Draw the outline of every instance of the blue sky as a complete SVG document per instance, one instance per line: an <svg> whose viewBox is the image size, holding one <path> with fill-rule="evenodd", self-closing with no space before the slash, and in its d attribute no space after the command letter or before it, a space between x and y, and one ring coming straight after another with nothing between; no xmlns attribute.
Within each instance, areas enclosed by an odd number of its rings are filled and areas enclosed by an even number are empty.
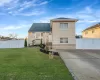
<svg viewBox="0 0 100 80"><path fill-rule="evenodd" d="M79 20L76 24L76 34L81 34L81 31L86 28L92 25L100 22L100 0L0 0L0 35L7 36L12 33L14 34L18 34L18 37L25 37L27 36L27 32L30 27L31 27L32 23L37 22L49 22L50 19L59 17L74 18L79 19Z"/></svg>

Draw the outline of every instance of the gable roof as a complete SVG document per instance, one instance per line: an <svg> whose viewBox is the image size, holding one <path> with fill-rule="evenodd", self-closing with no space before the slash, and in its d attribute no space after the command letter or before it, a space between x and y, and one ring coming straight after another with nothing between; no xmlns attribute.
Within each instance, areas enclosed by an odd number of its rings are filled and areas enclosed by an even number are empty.
<svg viewBox="0 0 100 80"><path fill-rule="evenodd" d="M90 29L94 28L99 26L100 28L100 23L98 23L94 25L90 27L89 27L82 31L83 32Z"/></svg>
<svg viewBox="0 0 100 80"><path fill-rule="evenodd" d="M60 18L56 18L50 20L52 21L78 21L78 19L69 18L61 17Z"/></svg>
<svg viewBox="0 0 100 80"><path fill-rule="evenodd" d="M31 27L28 32L50 32L51 31L50 27L50 23L33 23Z"/></svg>

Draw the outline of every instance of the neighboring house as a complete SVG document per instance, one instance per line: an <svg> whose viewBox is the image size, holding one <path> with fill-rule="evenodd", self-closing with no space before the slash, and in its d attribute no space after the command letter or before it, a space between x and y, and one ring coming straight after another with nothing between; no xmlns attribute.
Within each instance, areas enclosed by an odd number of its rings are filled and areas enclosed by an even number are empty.
<svg viewBox="0 0 100 80"><path fill-rule="evenodd" d="M42 35L39 35L38 39L42 40L44 44L52 44L51 47L48 48L57 49L74 49L76 48L76 44L75 31L75 22L79 21L77 19L65 18L57 18L55 19L50 20L50 23L33 23L32 27L29 29L28 34L28 44L30 45L34 45L33 41L35 41L37 36L34 37L34 35L37 35L35 34L39 33Z"/></svg>
<svg viewBox="0 0 100 80"><path fill-rule="evenodd" d="M85 38L100 38L100 23L97 24L92 26L82 31L82 37Z"/></svg>

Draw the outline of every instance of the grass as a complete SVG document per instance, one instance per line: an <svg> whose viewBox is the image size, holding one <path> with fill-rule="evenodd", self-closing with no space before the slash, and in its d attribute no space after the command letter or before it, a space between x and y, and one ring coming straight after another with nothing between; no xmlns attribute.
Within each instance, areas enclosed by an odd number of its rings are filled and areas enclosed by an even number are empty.
<svg viewBox="0 0 100 80"><path fill-rule="evenodd" d="M55 56L55 58L53 59L49 59L48 55L47 54L43 54L43 53L38 50L40 49L34 48L23 48L21 49L0 49L0 80L73 80L73 79L67 68L65 66L63 62L60 58L59 56Z"/></svg>

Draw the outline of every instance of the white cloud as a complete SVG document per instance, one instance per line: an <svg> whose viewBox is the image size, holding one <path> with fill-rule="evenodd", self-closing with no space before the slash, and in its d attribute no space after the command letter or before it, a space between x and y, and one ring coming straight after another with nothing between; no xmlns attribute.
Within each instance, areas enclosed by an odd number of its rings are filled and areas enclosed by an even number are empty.
<svg viewBox="0 0 100 80"><path fill-rule="evenodd" d="M20 5L20 7L18 11L21 11L25 9L33 6L34 5L35 5L33 1L28 1L30 2L26 1L21 4L23 5Z"/></svg>
<svg viewBox="0 0 100 80"><path fill-rule="evenodd" d="M37 5L44 5L48 3L48 1L43 1L45 2L41 2L40 4Z"/></svg>
<svg viewBox="0 0 100 80"><path fill-rule="evenodd" d="M7 13L11 15L33 16L33 15L40 15L46 12L44 10L46 9L42 8L41 6L44 5L48 4L50 1L45 1L45 0L39 1L39 0L31 0L31 1L27 1L26 0L21 2L19 0L8 0L8 2L5 0L4 1L6 1L7 3L6 5L4 4L3 5L5 5L3 8L4 8L5 11L7 15ZM25 11L26 9L30 9L30 11L29 12ZM3 15L3 13L2 14L0 13L0 15ZM0 7L1 9L2 7ZM31 8L33 8L31 9ZM33 11L33 10L35 10ZM2 1L2 0L1 0ZM39 7L40 6L40 7Z"/></svg>
<svg viewBox="0 0 100 80"><path fill-rule="evenodd" d="M19 0L11 0L11 2L3 5L6 7L2 7L5 9L3 10L9 11L13 11L17 9L19 5L20 5Z"/></svg>
<svg viewBox="0 0 100 80"><path fill-rule="evenodd" d="M4 6L3 5L11 2L13 0L0 0L0 6Z"/></svg>
<svg viewBox="0 0 100 80"><path fill-rule="evenodd" d="M77 13L80 13L83 14L81 13L86 14L84 13L88 14L93 12L91 8L91 7L88 6L86 7L82 10Z"/></svg>
<svg viewBox="0 0 100 80"><path fill-rule="evenodd" d="M22 11L28 8L33 7L44 5L48 3L48 1L40 2L41 3L36 3L37 0L36 1L32 0L34 1L28 1L30 2L26 1L21 5L20 6L19 10L17 11Z"/></svg>
<svg viewBox="0 0 100 80"><path fill-rule="evenodd" d="M63 10L69 10L73 8L71 8L57 8Z"/></svg>
<svg viewBox="0 0 100 80"><path fill-rule="evenodd" d="M31 11L33 12L23 13L15 13L12 15L16 15L25 16L35 16L40 15L45 13L45 11Z"/></svg>
<svg viewBox="0 0 100 80"><path fill-rule="evenodd" d="M17 27L13 26L10 26L2 28L5 30L14 30L22 28L23 27Z"/></svg>
<svg viewBox="0 0 100 80"><path fill-rule="evenodd" d="M19 38L23 38L27 37L27 34L28 30L32 24L22 24L18 25L8 25L0 26L0 34L3 36L8 36L10 34L17 34ZM18 32L21 31L20 33ZM23 31L24 29L24 33Z"/></svg>
<svg viewBox="0 0 100 80"><path fill-rule="evenodd" d="M6 26L2 26L1 25L0 30L4 31L2 30L16 30L21 29L27 27L31 26L29 25L31 24L24 25L26 24L22 25L23 24L19 25L10 25Z"/></svg>
<svg viewBox="0 0 100 80"><path fill-rule="evenodd" d="M85 11L89 12L87 13L92 13L92 9L89 7L84 8L87 9Z"/></svg>
<svg viewBox="0 0 100 80"><path fill-rule="evenodd" d="M24 1L20 3L19 0L13 0L15 1L10 0L13 2L9 3L8 7L7 5L7 10L17 9L15 10L19 11L23 11L25 9L34 7L39 6L40 6L44 5L48 3L48 1L41 1L39 2L38 0Z"/></svg>

